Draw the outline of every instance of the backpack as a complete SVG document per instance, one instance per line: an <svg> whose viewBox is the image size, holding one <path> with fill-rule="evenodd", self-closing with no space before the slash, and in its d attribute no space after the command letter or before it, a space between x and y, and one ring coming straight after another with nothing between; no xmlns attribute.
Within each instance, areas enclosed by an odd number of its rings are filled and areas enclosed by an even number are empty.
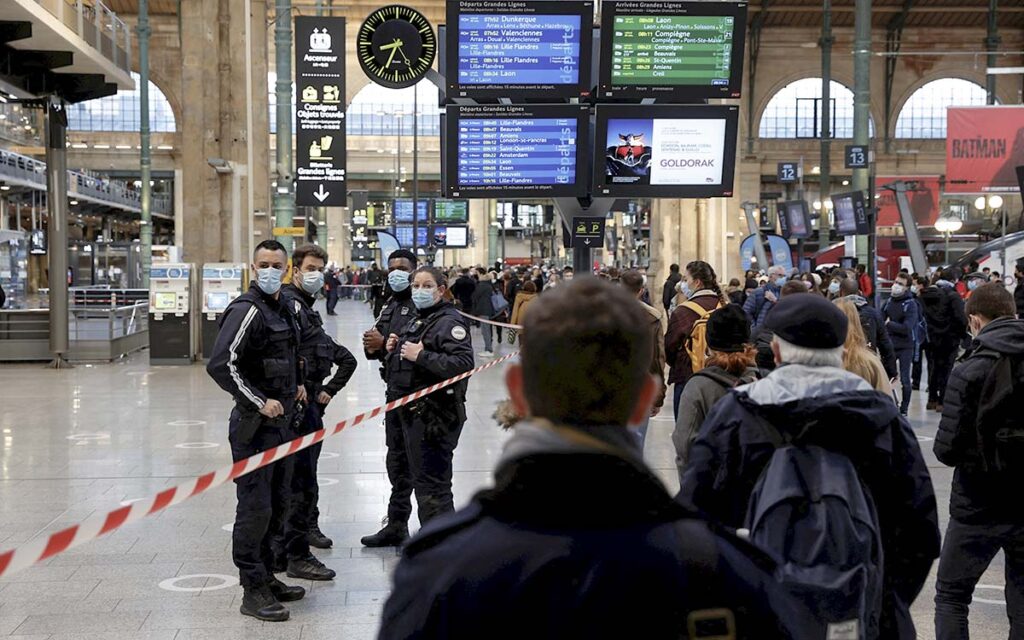
<svg viewBox="0 0 1024 640"><path fill-rule="evenodd" d="M983 471L1005 474L1024 475L1024 423L1020 419L1020 408L1024 399L1024 356L999 353L986 376L979 397L979 405L976 422Z"/></svg>
<svg viewBox="0 0 1024 640"><path fill-rule="evenodd" d="M805 603L807 619L800 624L808 632L802 637L832 640L866 640L878 637L883 593L883 550L876 509L870 493L863 485L848 456L815 445L799 443L800 438L785 435L767 423L762 423L777 447L751 494L745 522L751 542L777 558L776 579L796 600Z"/></svg>
<svg viewBox="0 0 1024 640"><path fill-rule="evenodd" d="M721 308L721 301L711 310L707 310L697 303L688 300L681 305L697 314L698 318L694 323L684 343L684 348L690 359L692 371L696 373L704 368L707 351L707 341L706 336L707 322L713 312Z"/></svg>

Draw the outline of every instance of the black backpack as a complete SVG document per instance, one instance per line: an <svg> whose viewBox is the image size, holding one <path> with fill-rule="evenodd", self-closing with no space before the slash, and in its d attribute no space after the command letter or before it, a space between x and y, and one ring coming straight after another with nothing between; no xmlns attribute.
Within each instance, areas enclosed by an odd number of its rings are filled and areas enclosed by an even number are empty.
<svg viewBox="0 0 1024 640"><path fill-rule="evenodd" d="M1020 409L1024 404L1024 356L1019 355L997 354L982 385L976 422L981 462L985 471L1008 475L1024 476L1024 422L1020 417Z"/></svg>
<svg viewBox="0 0 1024 640"><path fill-rule="evenodd" d="M807 618L799 626L808 632L802 637L834 640L870 640L878 637L883 593L883 550L877 514L870 492L864 487L850 459L845 455L811 444L801 443L801 436L792 437L762 422L776 449L756 485L749 501L746 522L751 542L775 556L778 562L776 577L780 585L807 608Z"/></svg>

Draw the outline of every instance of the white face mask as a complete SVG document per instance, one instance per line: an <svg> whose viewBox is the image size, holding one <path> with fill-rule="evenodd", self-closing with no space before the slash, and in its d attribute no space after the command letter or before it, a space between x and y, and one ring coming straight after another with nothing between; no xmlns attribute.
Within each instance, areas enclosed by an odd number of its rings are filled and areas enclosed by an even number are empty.
<svg viewBox="0 0 1024 640"><path fill-rule="evenodd" d="M906 291L905 285L899 284L893 284L891 288L891 295L897 297L903 295Z"/></svg>

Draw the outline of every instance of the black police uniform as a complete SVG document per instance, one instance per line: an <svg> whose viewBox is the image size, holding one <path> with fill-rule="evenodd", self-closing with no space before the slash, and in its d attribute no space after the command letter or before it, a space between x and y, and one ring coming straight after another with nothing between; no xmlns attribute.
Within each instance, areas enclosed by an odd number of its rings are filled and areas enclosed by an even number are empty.
<svg viewBox="0 0 1024 640"><path fill-rule="evenodd" d="M411 512L411 496L412 490L411 477L406 459L400 425L395 411L385 413L385 433L387 450L386 459L386 467L392 490L389 502L388 515L388 522L406 522ZM407 324L417 316L416 309L411 299L411 288L392 295L382 310L374 327L386 340L391 334L402 335ZM381 376L387 383L388 379L387 371L388 355L383 347L375 352L364 351L367 358L382 361ZM391 390L389 383L386 395L388 402L402 395Z"/></svg>
<svg viewBox="0 0 1024 640"><path fill-rule="evenodd" d="M300 333L299 355L303 366L305 387L307 392L307 406L297 435L304 435L322 429L325 406L317 403L317 397L322 390L333 397L349 382L357 366L357 361L348 349L336 343L323 329L323 321L319 313L313 309L315 299L293 285L283 288L283 295L298 321ZM311 528L319 522L317 466L323 442L296 453L292 481L292 504L287 535L283 545L290 560L307 558L310 554L307 535ZM334 376L324 384L336 364L338 368Z"/></svg>
<svg viewBox="0 0 1024 640"><path fill-rule="evenodd" d="M410 494L415 491L421 525L438 515L454 510L451 487L453 454L466 419L465 398L468 381L462 381L393 411L400 428L393 434L402 441L388 442L390 477L393 451L396 470L403 469L407 475L396 484L393 479L392 499L389 505L389 516L406 522L411 512ZM416 319L409 323L401 334L398 344L387 360L388 394L398 398L471 370L474 364L472 346L467 325L452 303L443 301L436 305L419 311ZM415 363L400 356L403 343L421 343L424 348Z"/></svg>
<svg viewBox="0 0 1024 640"><path fill-rule="evenodd" d="M221 317L219 334L207 367L208 374L236 400L229 421L229 438L233 459L237 461L286 442L296 436L291 427L299 378L298 356L299 332L296 318L283 302L265 294L253 283L248 291L232 301ZM271 579L275 552L272 548L272 532L281 529L287 515L292 456L236 479L237 508L233 536L233 559L240 573L242 587L263 587ZM278 400L284 408L284 414L272 420L257 413L268 399Z"/></svg>

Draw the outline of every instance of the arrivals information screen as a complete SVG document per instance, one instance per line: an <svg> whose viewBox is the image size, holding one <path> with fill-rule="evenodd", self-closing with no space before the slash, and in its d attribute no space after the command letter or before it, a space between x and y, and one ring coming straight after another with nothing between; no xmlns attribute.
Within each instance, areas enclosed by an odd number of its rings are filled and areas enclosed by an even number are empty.
<svg viewBox="0 0 1024 640"><path fill-rule="evenodd" d="M598 149L604 149L603 170L599 167L594 173L596 195L614 197L719 197L732 195L735 162L738 107L728 106L599 105L597 109L596 136Z"/></svg>
<svg viewBox="0 0 1024 640"><path fill-rule="evenodd" d="M600 94L605 97L706 98L734 98L740 96L746 11L746 3L728 2L690 2L619 0L605 0L602 11L601 75Z"/></svg>
<svg viewBox="0 0 1024 640"><path fill-rule="evenodd" d="M448 107L446 126L447 179L446 186L451 197L526 196L583 196L586 190L586 164L584 154L579 150L587 148L589 113L588 105L453 105Z"/></svg>
<svg viewBox="0 0 1024 640"><path fill-rule="evenodd" d="M564 0L560 1L453 0L447 4L447 60L450 95L473 98L500 97L518 97L565 98L589 95L593 8L593 1Z"/></svg>

